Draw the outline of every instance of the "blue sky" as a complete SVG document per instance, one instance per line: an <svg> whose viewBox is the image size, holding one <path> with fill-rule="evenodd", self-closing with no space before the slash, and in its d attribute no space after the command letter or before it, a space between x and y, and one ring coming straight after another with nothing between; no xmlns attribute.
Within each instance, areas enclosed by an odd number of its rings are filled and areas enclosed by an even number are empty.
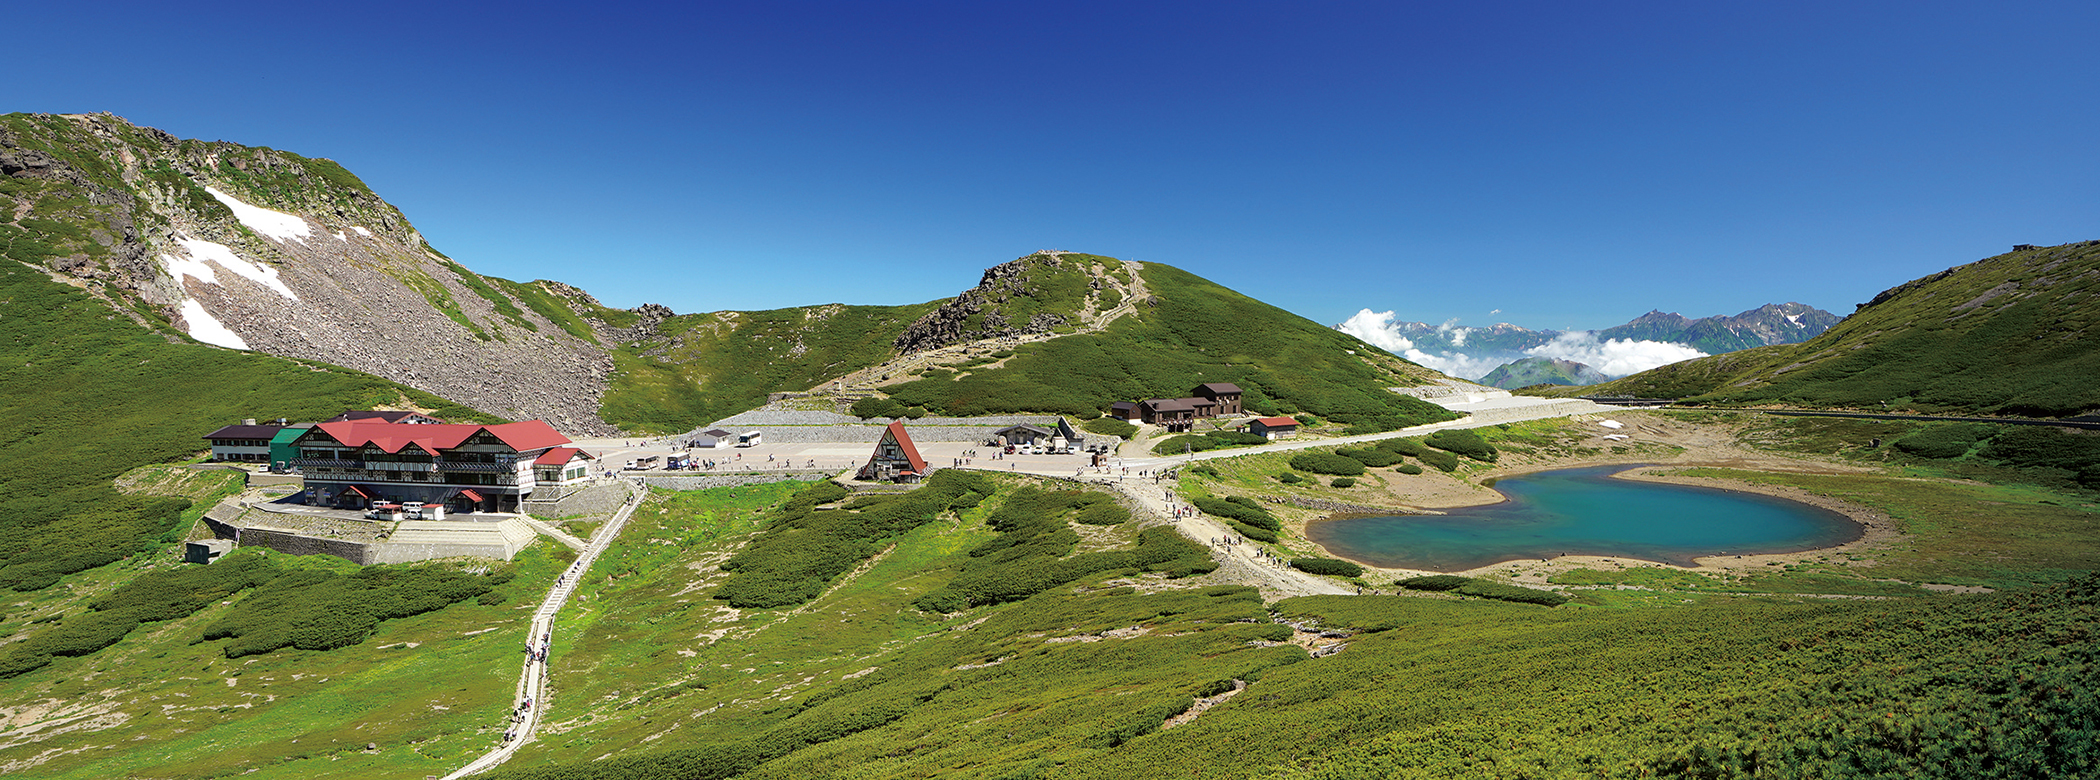
<svg viewBox="0 0 2100 780"><path fill-rule="evenodd" d="M400 207L434 245L483 274L571 281L617 307L657 301L683 312L828 303L908 303L955 295L985 267L1046 247L1170 263L1330 325L1368 307L1415 321L1605 328L1654 308L1705 317L1793 299L1844 314L1885 287L2024 244L2099 239L2100 71L2091 55L2100 9L2095 3L1089 3L291 4L109 2L11 7L0 62L0 111L109 112L180 135L274 147L339 161Z"/></svg>

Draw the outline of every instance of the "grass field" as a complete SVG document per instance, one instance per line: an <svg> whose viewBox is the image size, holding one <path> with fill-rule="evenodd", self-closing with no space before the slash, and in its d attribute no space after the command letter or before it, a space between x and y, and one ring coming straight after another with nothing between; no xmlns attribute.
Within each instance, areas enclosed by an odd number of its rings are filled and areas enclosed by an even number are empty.
<svg viewBox="0 0 2100 780"><path fill-rule="evenodd" d="M0 764L8 774L49 778L165 777L350 778L443 774L487 748L509 705L529 609L565 563L542 541L521 554L501 604L460 603L436 612L386 622L375 637L351 647L323 652L287 650L228 660L217 642L197 642L201 629L234 607L213 606L190 617L140 629L116 645L86 657L61 659L36 673L0 682L0 698L13 722L62 733L25 743L29 730L0 729ZM107 592L144 570L181 565L173 548L151 559L104 567L69 579L66 587L38 593L37 611L75 611L94 595ZM284 566L356 569L343 561L323 556L307 559L268 554Z"/></svg>
<svg viewBox="0 0 2100 780"><path fill-rule="evenodd" d="M795 608L733 611L707 597L722 575L711 569L763 513L756 496L713 491L688 508L659 500L652 525L619 543L654 562L601 566L586 588L597 595L557 642L561 675L580 681L556 693L557 729L496 776L520 778L1055 776L1552 777L1747 776L1757 767L1805 776L1876 776L1876 767L1905 767L1921 776L2017 776L2038 766L2095 766L2096 755L2071 740L2038 741L2010 736L1965 742L1961 730L2046 722L2060 734L2092 734L2085 698L2057 705L2051 689L2010 683L2051 657L2051 684L2088 691L2094 667L2061 655L2093 627L2094 581L2055 594L1954 597L1886 586L1894 601L1834 602L1777 595L1732 595L1763 578L1706 584L1662 570L1578 573L1570 581L1654 588L1559 608L1401 596L1298 598L1263 607L1249 591L1109 572L1014 603L931 616L909 604L952 578L971 551L994 537L981 521L1011 492L1005 487L990 502L908 532L816 600ZM1342 653L1311 659L1279 619L1356 633ZM1248 686L1182 727L1163 724L1199 699L1233 689L1235 679ZM1902 482L1884 489L1830 484L1865 502L1907 492ZM1773 575L1772 591L1832 575L1807 570ZM1949 505L1927 500L1915 517L1944 522ZM1874 574L1908 565L1910 551L1894 550ZM2019 570L2034 575L2067 562L2061 555ZM1954 757L1929 740L1968 745ZM1884 725L1912 737L1891 742Z"/></svg>

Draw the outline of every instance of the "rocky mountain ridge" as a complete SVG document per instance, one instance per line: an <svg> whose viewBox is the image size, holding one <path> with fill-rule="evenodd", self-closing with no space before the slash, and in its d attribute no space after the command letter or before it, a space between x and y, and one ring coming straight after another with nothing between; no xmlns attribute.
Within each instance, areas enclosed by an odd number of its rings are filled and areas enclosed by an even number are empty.
<svg viewBox="0 0 2100 780"><path fill-rule="evenodd" d="M669 433L762 405L775 393L866 393L865 381L900 381L963 362L980 375L1001 372L1006 364L989 353L1143 324L1163 310L1163 296L1148 289L1147 275L1173 270L1061 249L1037 252L986 270L977 285L953 299L897 306L820 306L680 315L656 303L614 310L573 285L543 280L521 283L475 273L427 243L404 216L336 162L266 148L180 138L109 115L0 114L0 254L95 296L111 310L164 337L342 366L510 419L540 418L571 434ZM1351 393L1378 383L1405 385L1435 373L1389 355L1357 356L1343 340L1311 339L1305 359L1347 374ZM1184 308L1233 308L1293 321L1232 291L1189 277L1176 304ZM1055 385L1087 381L1064 371L1033 381ZM1185 378L1175 376L1141 392L1176 392Z"/></svg>
<svg viewBox="0 0 2100 780"><path fill-rule="evenodd" d="M9 256L91 291L144 326L224 346L331 363L389 379L505 417L541 418L573 433L611 433L596 411L613 363L595 339L578 336L428 246L402 214L333 162L266 148L182 139L108 115L11 115L0 117L0 239L9 240ZM501 366L503 379L492 382L490 366Z"/></svg>
<svg viewBox="0 0 2100 780"><path fill-rule="evenodd" d="M1122 260L1047 249L986 269L977 286L965 291L908 326L892 343L899 354L907 356L967 342L997 339L1015 339L1069 332L1112 318L1123 304L1140 293L1131 271Z"/></svg>

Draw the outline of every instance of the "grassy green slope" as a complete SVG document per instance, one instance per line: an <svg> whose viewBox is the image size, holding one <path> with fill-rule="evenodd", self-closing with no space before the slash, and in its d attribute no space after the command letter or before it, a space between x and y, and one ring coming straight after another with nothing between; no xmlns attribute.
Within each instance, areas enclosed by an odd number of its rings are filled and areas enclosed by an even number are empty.
<svg viewBox="0 0 2100 780"><path fill-rule="evenodd" d="M1127 571L1104 572L1020 601L941 615L912 605L986 568L1040 566L1028 555L1001 562L998 528L986 523L1023 493L1004 477L993 500L909 531L813 601L793 607L731 610L712 597L725 580L712 568L756 526L777 488L728 488L663 497L651 504L582 584L589 601L558 630L559 730L532 744L496 778L1104 777L1127 776L1479 777L1812 776L2016 777L2100 771L2093 692L2100 673L2100 580L2088 575L2051 589L1971 597L1921 596L1884 602L1837 602L1703 592L1662 593L1639 609L1558 608L1392 596L1299 598L1264 607L1246 588L1188 586ZM1341 654L1309 659L1278 619L1358 632ZM1978 521L1959 505L1903 505L1899 521L1943 537L1932 525ZM2045 531L2047 522L2015 513L1972 554L1992 555L2003 538ZM1249 686L1184 726L1161 727L1196 699L1229 690L1236 678ZM1821 572L1776 572L1756 584L1773 591L1797 580L1810 592ZM1136 544L1135 530L1111 526L1092 550ZM1939 547L1879 553L1928 569ZM1853 498L1876 503L1905 490L1897 479ZM2033 546L2039 572L2077 559Z"/></svg>
<svg viewBox="0 0 2100 780"><path fill-rule="evenodd" d="M891 339L937 303L905 306L828 306L674 316L660 324L658 338L615 346L616 371L601 405L602 418L629 431L673 434L763 404L769 392L806 389L828 379L879 363L891 356Z"/></svg>
<svg viewBox="0 0 2100 780"><path fill-rule="evenodd" d="M1824 334L1803 344L1770 346L1675 364L1569 393L1675 397L1721 404L1779 404L1923 412L2068 416L2100 410L2100 307L2100 241L2010 252L1911 282L1885 292Z"/></svg>
<svg viewBox="0 0 2100 780"><path fill-rule="evenodd" d="M1181 397L1200 382L1234 382L1247 391L1246 405L1264 413L1310 413L1364 430L1385 430L1455 417L1444 409L1386 390L1390 386L1418 384L1432 372L1391 357L1351 337L1263 303L1176 268L1147 263L1142 277L1158 301L1156 306L1140 306L1140 317L1120 319L1099 333L1076 335L1021 346L1003 366L954 376L935 376L892 387L891 396L901 402L963 416L1015 412L1049 412L1096 417L1114 402L1149 397Z"/></svg>
<svg viewBox="0 0 2100 780"><path fill-rule="evenodd" d="M0 513L0 586L28 589L51 585L60 575L109 563L154 543L175 521L181 503L117 494L110 483L118 475L138 465L180 460L207 448L201 435L244 418L324 419L346 409L408 402L450 419L488 419L473 410L371 376L332 367L189 343L175 343L111 314L106 303L12 260L0 260L0 365L9 365L9 381L0 384Z"/></svg>
<svg viewBox="0 0 2100 780"><path fill-rule="evenodd" d="M224 655L229 640L198 641L208 627L238 611L253 592L180 619L148 624L108 648L84 657L55 659L50 667L0 682L0 701L35 726L0 740L0 762L14 776L67 780L131 777L199 779L238 776L263 780L440 776L480 755L499 732L511 695L533 598L548 587L574 554L544 541L501 569L516 576L490 604L470 600L431 612L386 621L364 642L328 651L284 650L230 659ZM29 594L35 613L63 612L74 620L84 606L148 572L193 571L173 550L68 577L68 586ZM253 548L239 555L260 555L280 566L304 570L355 571L355 566L328 556L292 557Z"/></svg>

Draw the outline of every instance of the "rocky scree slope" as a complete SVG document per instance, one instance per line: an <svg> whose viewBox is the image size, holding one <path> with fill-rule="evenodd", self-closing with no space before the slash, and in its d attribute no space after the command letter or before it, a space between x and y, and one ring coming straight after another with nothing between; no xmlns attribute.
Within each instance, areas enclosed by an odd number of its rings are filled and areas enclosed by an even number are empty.
<svg viewBox="0 0 2100 780"><path fill-rule="evenodd" d="M0 248L10 257L90 292L144 327L220 345L335 364L372 374L508 418L541 418L570 433L611 433L597 412L613 363L590 326L552 290L480 277L428 246L403 215L335 162L266 148L184 139L107 114L74 115L11 114L0 117Z"/></svg>
<svg viewBox="0 0 2100 780"><path fill-rule="evenodd" d="M1764 347L1673 364L1589 388L1546 391L1555 394L1601 394L1675 398L1734 405L1773 404L1935 413L1996 414L2053 417L2089 414L2100 409L2100 313L2100 240L2045 247L2022 245L2009 252L1908 282L1881 293L1819 337L1800 344Z"/></svg>

